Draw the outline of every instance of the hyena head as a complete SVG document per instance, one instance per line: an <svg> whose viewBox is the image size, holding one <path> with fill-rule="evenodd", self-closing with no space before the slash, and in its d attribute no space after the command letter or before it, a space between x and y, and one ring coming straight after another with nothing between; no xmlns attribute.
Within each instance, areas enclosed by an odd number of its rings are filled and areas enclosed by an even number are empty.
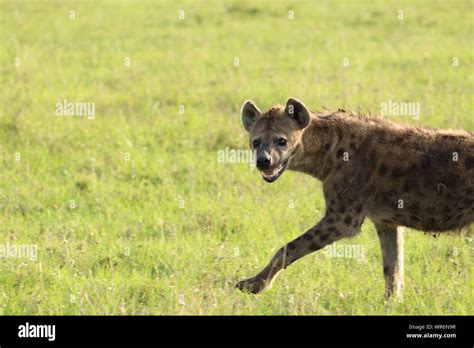
<svg viewBox="0 0 474 348"><path fill-rule="evenodd" d="M310 123L310 112L303 103L290 97L287 102L285 107L280 105L276 105L263 114L254 103L249 100L245 102L242 108L241 115L242 124L249 134L249 139L250 147L256 151L256 166L261 172L264 180L268 182L274 182L284 172L292 158L299 150L303 131Z"/></svg>

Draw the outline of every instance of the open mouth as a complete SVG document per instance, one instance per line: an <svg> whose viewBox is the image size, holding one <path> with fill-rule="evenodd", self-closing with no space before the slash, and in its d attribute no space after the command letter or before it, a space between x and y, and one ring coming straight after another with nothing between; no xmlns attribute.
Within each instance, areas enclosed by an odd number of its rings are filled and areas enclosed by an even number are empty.
<svg viewBox="0 0 474 348"><path fill-rule="evenodd" d="M287 164L287 161L284 162L270 169L261 171L264 180L270 183L275 181L282 174L286 168Z"/></svg>

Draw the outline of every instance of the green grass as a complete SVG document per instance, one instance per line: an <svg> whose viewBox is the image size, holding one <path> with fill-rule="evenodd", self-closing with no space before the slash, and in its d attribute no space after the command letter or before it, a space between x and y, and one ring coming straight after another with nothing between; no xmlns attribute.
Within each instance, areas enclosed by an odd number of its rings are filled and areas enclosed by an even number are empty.
<svg viewBox="0 0 474 348"><path fill-rule="evenodd" d="M279 247L312 226L321 216L324 206L320 182L300 174L287 172L274 184L268 185L246 164L218 164L217 151L226 148L246 148L248 139L238 120L241 102L252 97L262 109L296 96L313 109L329 108L361 109L379 113L380 103L390 100L422 103L420 120L397 117L393 120L434 127L474 130L473 105L473 1L338 1L168 1L0 2L0 244L37 244L40 253L36 262L21 258L0 258L0 314L440 314L474 314L473 242L469 235L431 237L415 231L406 231L406 286L403 302L385 302L380 250L373 225L367 221L360 236L340 243L363 245L364 259L330 258L320 251L301 259L281 274L269 291L255 297L235 290L237 280L257 273ZM64 100L96 103L95 119L55 116L55 104ZM185 20L178 20L178 10L185 9ZM69 19L69 10L76 10L76 19ZM296 14L293 20L287 19L290 9ZM130 57L131 67L124 67L125 58ZM348 68L341 63L348 57ZM397 19L402 9L404 20ZM22 64L15 66L17 56Z"/></svg>

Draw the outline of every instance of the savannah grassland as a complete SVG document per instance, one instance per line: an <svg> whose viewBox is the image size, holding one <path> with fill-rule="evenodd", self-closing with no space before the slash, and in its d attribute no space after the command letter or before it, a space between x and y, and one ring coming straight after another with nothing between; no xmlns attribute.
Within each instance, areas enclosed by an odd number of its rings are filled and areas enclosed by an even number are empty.
<svg viewBox="0 0 474 348"><path fill-rule="evenodd" d="M345 108L378 114L382 102L420 102L421 118L389 117L393 120L432 127L474 129L473 108L473 16L473 1L169 1L0 1L0 244L30 244L38 246L37 261L12 257L0 259L0 314L220 314L347 315L386 314L474 314L473 234L435 237L408 229L405 244L405 289L403 302L383 300L384 284L379 246L372 222L365 221L361 235L339 243L363 246L363 258L331 257L320 251L297 261L279 276L270 290L257 296L242 293L235 288L236 282L259 271L278 248L316 223L325 211L320 182L301 174L287 172L276 182L268 185L248 164L218 163L218 150L247 148L247 138L239 119L240 105L251 97L263 110L292 96L304 101L312 110ZM95 118L55 115L56 103L65 101L95 102Z"/></svg>

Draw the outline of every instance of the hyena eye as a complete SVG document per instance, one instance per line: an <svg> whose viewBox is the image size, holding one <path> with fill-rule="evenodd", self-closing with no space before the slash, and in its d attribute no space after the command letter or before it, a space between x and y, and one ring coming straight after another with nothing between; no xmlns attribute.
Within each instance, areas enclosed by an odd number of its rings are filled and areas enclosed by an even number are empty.
<svg viewBox="0 0 474 348"><path fill-rule="evenodd" d="M282 146L282 147L287 145L287 143L286 139L282 138L278 138L277 140L277 144L278 146Z"/></svg>
<svg viewBox="0 0 474 348"><path fill-rule="evenodd" d="M256 139L253 141L253 147L255 148L259 147L260 143L260 140Z"/></svg>

